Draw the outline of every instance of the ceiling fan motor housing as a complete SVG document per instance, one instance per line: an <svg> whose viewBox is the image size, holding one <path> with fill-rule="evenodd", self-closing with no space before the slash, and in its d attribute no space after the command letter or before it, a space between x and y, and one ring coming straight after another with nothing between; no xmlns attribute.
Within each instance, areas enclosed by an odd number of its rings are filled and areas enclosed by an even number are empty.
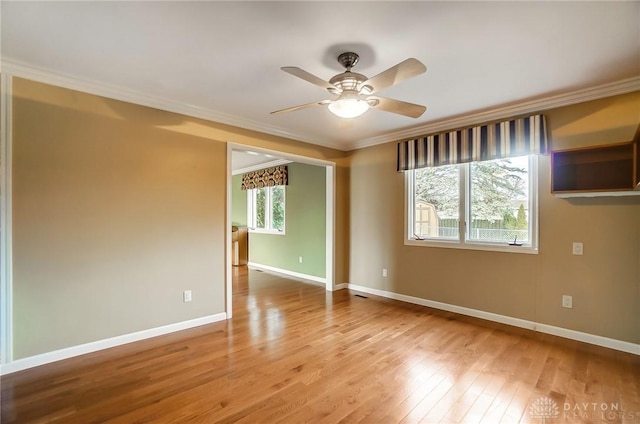
<svg viewBox="0 0 640 424"><path fill-rule="evenodd" d="M346 71L331 78L329 82L339 90L328 89L334 94L339 94L346 91L351 91L356 92L359 94L368 94L372 92L372 89L362 84L369 79L366 76L355 72L351 72L351 68L357 64L359 60L359 55L353 52L346 52L338 55L338 61L342 66L346 68Z"/></svg>
<svg viewBox="0 0 640 424"><path fill-rule="evenodd" d="M330 83L342 91L359 91L360 87L368 78L364 75L357 73L347 71L337 75L330 79Z"/></svg>

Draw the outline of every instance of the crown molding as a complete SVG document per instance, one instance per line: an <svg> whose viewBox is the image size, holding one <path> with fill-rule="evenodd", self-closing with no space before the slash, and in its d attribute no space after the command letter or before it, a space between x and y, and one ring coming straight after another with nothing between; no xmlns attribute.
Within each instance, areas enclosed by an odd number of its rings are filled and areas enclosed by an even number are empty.
<svg viewBox="0 0 640 424"><path fill-rule="evenodd" d="M428 123L423 125L409 128L362 140L350 146L350 150L363 148L394 141L400 141L434 133L470 126L520 115L527 114L604 98L633 92L640 90L640 76L615 82L523 102L507 106L495 108Z"/></svg>
<svg viewBox="0 0 640 424"><path fill-rule="evenodd" d="M628 93L640 90L640 76L564 93L516 103L511 105L475 112L386 133L347 144L341 144L325 139L316 139L304 134L288 131L281 128L243 118L233 115L131 90L121 87L79 78L73 75L63 74L40 68L21 62L6 58L1 58L0 69L2 73L96 95L202 119L253 131L344 151L349 151L381 144L409 139L424 135L483 123L575 104Z"/></svg>
<svg viewBox="0 0 640 424"><path fill-rule="evenodd" d="M33 66L26 63L3 57L0 66L0 72L5 74L100 96L117 100L202 119L235 127L322 146L344 151L346 146L329 141L311 138L306 135L293 132L277 127L222 112L196 106L157 96L150 95L118 86L85 79L69 74L65 74Z"/></svg>

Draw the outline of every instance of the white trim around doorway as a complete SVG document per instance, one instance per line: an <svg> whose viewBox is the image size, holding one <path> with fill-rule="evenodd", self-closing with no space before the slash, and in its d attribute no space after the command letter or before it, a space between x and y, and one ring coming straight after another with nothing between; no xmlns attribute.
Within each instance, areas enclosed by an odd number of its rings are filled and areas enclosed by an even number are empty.
<svg viewBox="0 0 640 424"><path fill-rule="evenodd" d="M2 74L0 84L0 194L0 333L0 365L11 363L13 359L12 308L13 302L12 269L12 210L11 206L12 192L12 81L11 75Z"/></svg>
<svg viewBox="0 0 640 424"><path fill-rule="evenodd" d="M228 229L226 237L226 309L227 319L232 317L232 280L231 259L232 255L231 238L231 223L232 163L232 151L237 150L244 151L249 150L260 153L271 155L294 162L325 167L326 171L326 254L326 266L325 271L326 291L336 291L335 278L335 204L336 182L336 163L329 161L293 154L245 145L229 141L227 145L227 193L226 224Z"/></svg>

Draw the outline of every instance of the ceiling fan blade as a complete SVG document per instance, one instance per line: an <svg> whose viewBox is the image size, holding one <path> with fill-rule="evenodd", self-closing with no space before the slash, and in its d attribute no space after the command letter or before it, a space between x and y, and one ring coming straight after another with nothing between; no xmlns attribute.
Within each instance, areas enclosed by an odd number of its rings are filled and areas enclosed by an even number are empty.
<svg viewBox="0 0 640 424"><path fill-rule="evenodd" d="M278 114L295 111L297 110L309 108L311 107L324 105L328 104L332 102L331 100L323 100L321 101L316 102L295 106L270 112L272 113L270 114Z"/></svg>
<svg viewBox="0 0 640 424"><path fill-rule="evenodd" d="M406 102L388 98L376 96L369 96L366 101L377 101L377 104L371 104L372 108L403 115L414 118L418 118L426 111L426 107L424 106Z"/></svg>
<svg viewBox="0 0 640 424"><path fill-rule="evenodd" d="M335 92L335 90L340 90L332 84L300 68L296 67L281 67L281 70L304 80L322 88Z"/></svg>
<svg viewBox="0 0 640 424"><path fill-rule="evenodd" d="M426 72L426 66L416 59L414 58L410 58L386 70L364 82L363 85L371 86L373 89L372 93L382 90L405 80Z"/></svg>

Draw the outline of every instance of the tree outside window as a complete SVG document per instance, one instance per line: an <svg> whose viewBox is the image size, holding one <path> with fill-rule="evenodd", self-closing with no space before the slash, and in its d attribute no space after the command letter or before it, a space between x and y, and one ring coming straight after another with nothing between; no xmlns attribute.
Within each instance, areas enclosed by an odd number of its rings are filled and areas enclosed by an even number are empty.
<svg viewBox="0 0 640 424"><path fill-rule="evenodd" d="M258 231L284 233L285 227L285 186L274 186L269 187L247 190L248 202L248 220L249 226L252 231Z"/></svg>
<svg viewBox="0 0 640 424"><path fill-rule="evenodd" d="M409 196L409 219L408 238L415 240L438 240L464 244L479 244L522 245L532 247L533 218L535 217L535 191L530 183L534 158L529 156L517 157L470 163L417 169L409 172L410 185Z"/></svg>

